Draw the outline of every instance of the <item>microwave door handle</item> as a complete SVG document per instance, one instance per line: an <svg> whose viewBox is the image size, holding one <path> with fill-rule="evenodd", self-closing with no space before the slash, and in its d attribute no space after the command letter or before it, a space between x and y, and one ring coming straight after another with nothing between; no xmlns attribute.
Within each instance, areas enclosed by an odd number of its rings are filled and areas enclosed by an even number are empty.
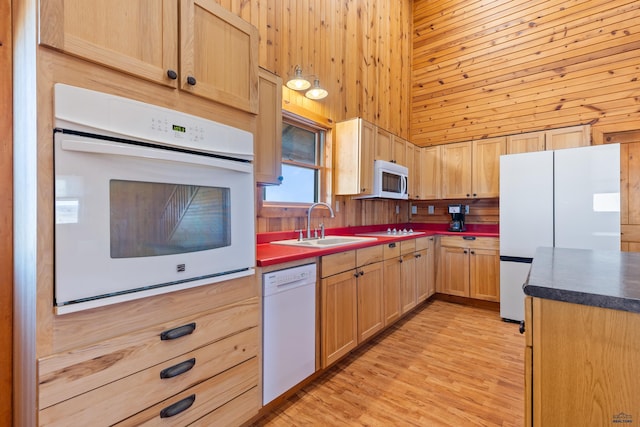
<svg viewBox="0 0 640 427"><path fill-rule="evenodd" d="M402 176L401 183L401 194L403 194L403 195L407 193L407 183L408 177L406 176Z"/></svg>

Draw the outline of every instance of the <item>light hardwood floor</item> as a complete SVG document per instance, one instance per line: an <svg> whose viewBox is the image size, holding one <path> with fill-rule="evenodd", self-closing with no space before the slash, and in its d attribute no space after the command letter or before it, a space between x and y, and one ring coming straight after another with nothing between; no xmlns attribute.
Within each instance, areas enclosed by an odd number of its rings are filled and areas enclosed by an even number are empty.
<svg viewBox="0 0 640 427"><path fill-rule="evenodd" d="M413 313L332 367L319 378L295 394L283 405L254 424L259 426L524 426L524 336L520 335L516 324L503 322L495 311L437 300L428 302Z"/></svg>

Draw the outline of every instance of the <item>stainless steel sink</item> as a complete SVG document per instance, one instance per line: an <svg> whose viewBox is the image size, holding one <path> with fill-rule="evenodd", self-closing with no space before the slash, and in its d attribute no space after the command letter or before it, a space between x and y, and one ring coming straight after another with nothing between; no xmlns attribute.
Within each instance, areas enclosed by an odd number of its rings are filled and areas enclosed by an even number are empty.
<svg viewBox="0 0 640 427"><path fill-rule="evenodd" d="M328 236L323 239L312 239L300 241L296 239L283 240L270 242L273 244L293 246L315 248L325 248L358 243L369 241L374 241L378 240L374 237L344 236Z"/></svg>

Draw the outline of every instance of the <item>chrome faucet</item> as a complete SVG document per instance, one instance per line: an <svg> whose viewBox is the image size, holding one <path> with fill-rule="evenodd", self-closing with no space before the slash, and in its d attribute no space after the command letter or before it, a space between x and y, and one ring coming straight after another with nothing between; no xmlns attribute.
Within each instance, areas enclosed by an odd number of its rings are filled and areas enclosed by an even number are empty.
<svg viewBox="0 0 640 427"><path fill-rule="evenodd" d="M324 202L316 202L311 205L308 210L307 223L307 229L306 231L307 239L311 239L311 227L310 229L311 213L312 211L316 206L321 205L326 206L329 210L331 215L331 219L335 217L334 212L330 205ZM323 234L322 232L323 236L324 238L324 232Z"/></svg>

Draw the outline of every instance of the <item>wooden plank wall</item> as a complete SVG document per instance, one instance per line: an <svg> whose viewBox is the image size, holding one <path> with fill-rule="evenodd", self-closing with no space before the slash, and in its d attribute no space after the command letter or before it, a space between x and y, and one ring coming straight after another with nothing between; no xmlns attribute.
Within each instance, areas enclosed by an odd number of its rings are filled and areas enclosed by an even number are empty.
<svg viewBox="0 0 640 427"><path fill-rule="evenodd" d="M499 224L499 199L495 198L493 199L482 199L444 200L420 201L413 201L412 203L417 209L417 214L411 215L410 222L429 223L450 223L451 216L448 212L448 204L459 204L469 205L469 213L465 218L466 222L470 224ZM428 206L434 206L434 214L428 214Z"/></svg>
<svg viewBox="0 0 640 427"><path fill-rule="evenodd" d="M361 117L408 140L410 78L412 0L342 0L338 1L316 0L216 0L221 5L256 26L260 33L259 54L259 65L279 75L286 81L298 64L305 75L316 75L330 94L325 100L313 101L294 91L285 91L284 101L328 118L334 122L355 117Z"/></svg>
<svg viewBox="0 0 640 427"><path fill-rule="evenodd" d="M425 146L581 124L591 124L640 120L640 88L638 84L640 45L640 1L635 0L548 0L544 1L506 0L483 1L415 0L413 4L414 15L411 118L411 141L420 146Z"/></svg>
<svg viewBox="0 0 640 427"><path fill-rule="evenodd" d="M12 13L11 0L0 0L0 63L4 64L0 79L0 235L0 426L12 426L12 389L13 315L13 222L12 218L13 204L13 168L12 163L13 147L12 68L12 25L11 21Z"/></svg>

